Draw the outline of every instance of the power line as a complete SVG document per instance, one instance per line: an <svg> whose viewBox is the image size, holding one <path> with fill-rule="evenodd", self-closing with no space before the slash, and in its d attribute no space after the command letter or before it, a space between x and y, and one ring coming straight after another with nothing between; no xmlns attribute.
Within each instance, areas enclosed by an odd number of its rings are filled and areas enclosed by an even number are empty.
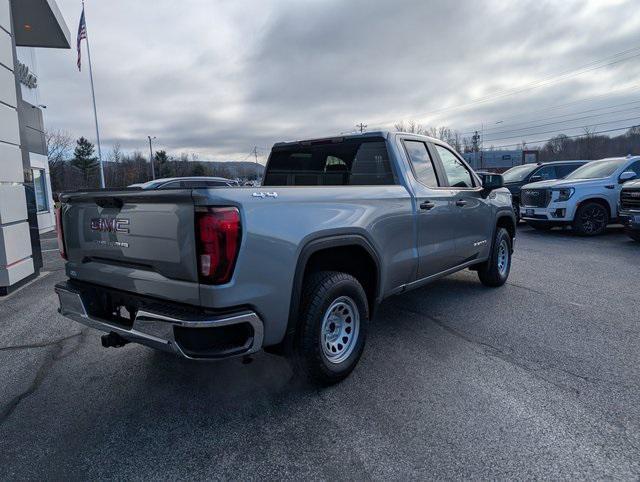
<svg viewBox="0 0 640 482"><path fill-rule="evenodd" d="M583 129L585 128L599 126L619 122L626 122L640 119L640 116L624 119L620 119L606 122L598 123L567 128L565 130ZM525 134L525 136L537 135L555 133L562 133L557 129L552 130ZM508 137L498 138L489 140L488 142L493 142L493 141L513 139L525 137L522 135L517 135Z"/></svg>
<svg viewBox="0 0 640 482"><path fill-rule="evenodd" d="M357 127L362 134L364 131L367 127L367 125L362 123L356 125L356 129Z"/></svg>
<svg viewBox="0 0 640 482"><path fill-rule="evenodd" d="M609 66L638 57L640 53L621 59L617 59L607 63L590 67L589 66L595 63L600 63L636 50L640 49L640 46L613 55L600 60L594 61L575 69L536 81L531 82L522 87L511 89L506 89L474 100L466 103L434 110L425 114L434 114L462 108L496 99L518 94L530 90L545 86L595 70Z"/></svg>
<svg viewBox="0 0 640 482"><path fill-rule="evenodd" d="M534 122L543 121L551 119L555 119L564 117L568 117L580 114L615 108L640 103L640 100L637 100L614 105L595 108L564 114L551 116L506 124L506 125L513 126L527 124ZM501 123L500 127L485 127L485 131L490 131L496 129L501 129L505 127L504 120L499 123ZM476 129L471 129L471 130L462 132L459 134L464 135L473 134ZM606 115L610 113L605 112L597 115ZM567 119L566 123L572 119Z"/></svg>
<svg viewBox="0 0 640 482"><path fill-rule="evenodd" d="M607 115L620 113L625 112L633 111L637 110L640 106L637 106L632 108L613 111L603 113L584 116L570 119L566 119L561 121L550 122L541 124L533 125L520 128L494 132L487 134L490 136L513 133L520 131L526 131L528 130L551 125L563 124L568 122L572 122L585 119L597 117L601 117ZM488 139L489 141L498 139L500 138L494 139Z"/></svg>
<svg viewBox="0 0 640 482"><path fill-rule="evenodd" d="M471 106L477 104L484 103L491 100L521 93L526 91L545 86L598 69L617 64L640 56L640 53L624 58L616 58L625 55L640 49L640 45L598 60L592 61L578 68L566 71L535 81L529 83L514 89L506 89L474 100L466 103L420 113L414 114L414 116L419 116L432 115ZM395 121L387 122L382 121L380 125L390 124ZM551 110L561 106L559 105L550 107ZM564 104L569 105L583 100ZM601 65L595 65L603 62L607 62ZM601 96L609 95L610 92ZM613 60L610 62L606 61Z"/></svg>
<svg viewBox="0 0 640 482"><path fill-rule="evenodd" d="M515 147L520 146L524 144L536 144L545 143L554 139L554 137L546 139L531 141L526 141L518 143L495 146L492 146L493 149L499 149L507 147ZM636 125L629 125L631 126L622 127L611 129L592 132L587 135L593 135L613 132L617 131L630 129L634 127L639 127ZM583 137L588 134L576 134L578 135L564 136L562 138L569 139Z"/></svg>

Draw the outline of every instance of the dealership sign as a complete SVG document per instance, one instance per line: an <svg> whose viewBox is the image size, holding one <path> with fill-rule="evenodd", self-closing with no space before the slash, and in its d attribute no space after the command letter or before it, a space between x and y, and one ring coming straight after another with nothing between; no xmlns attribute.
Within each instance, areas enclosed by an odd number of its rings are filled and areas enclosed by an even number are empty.
<svg viewBox="0 0 640 482"><path fill-rule="evenodd" d="M15 74L20 83L21 83L31 90L37 88L37 76L31 72L28 66L18 61L16 70Z"/></svg>

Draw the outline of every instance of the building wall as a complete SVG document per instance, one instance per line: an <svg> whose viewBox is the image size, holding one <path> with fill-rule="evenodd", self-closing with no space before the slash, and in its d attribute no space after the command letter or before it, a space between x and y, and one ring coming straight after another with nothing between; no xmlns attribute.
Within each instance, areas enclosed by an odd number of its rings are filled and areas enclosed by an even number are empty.
<svg viewBox="0 0 640 482"><path fill-rule="evenodd" d="M20 99L15 78L15 48L13 39L11 13L9 0L0 0L0 293L5 288L18 282L35 273L32 251L32 244L27 203L27 189L29 184L25 182L25 175L23 153L21 149L20 128L18 109Z"/></svg>
<svg viewBox="0 0 640 482"><path fill-rule="evenodd" d="M28 84L19 82L20 88L21 100L18 104L18 110L21 119L20 134L23 149L28 153L29 165L34 183L38 228L40 234L55 230L55 222L50 175L47 157L44 122L40 96L37 81ZM36 49L29 47L16 47L17 61L39 80L38 73Z"/></svg>

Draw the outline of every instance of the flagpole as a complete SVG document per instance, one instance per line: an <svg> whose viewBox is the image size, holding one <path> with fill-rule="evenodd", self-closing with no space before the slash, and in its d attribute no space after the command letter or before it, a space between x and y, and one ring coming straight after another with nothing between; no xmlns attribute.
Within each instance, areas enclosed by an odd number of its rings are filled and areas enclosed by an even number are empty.
<svg viewBox="0 0 640 482"><path fill-rule="evenodd" d="M98 153L100 172L100 178L101 188L105 189L105 180L104 175L103 162L101 152L101 147L99 131L97 112L95 94L91 60L90 49L88 34L88 28L85 28L85 37L87 48L87 52L89 67L91 89L95 124L96 134ZM84 13L84 0L82 3ZM85 16L85 26L86 24L86 14Z"/></svg>

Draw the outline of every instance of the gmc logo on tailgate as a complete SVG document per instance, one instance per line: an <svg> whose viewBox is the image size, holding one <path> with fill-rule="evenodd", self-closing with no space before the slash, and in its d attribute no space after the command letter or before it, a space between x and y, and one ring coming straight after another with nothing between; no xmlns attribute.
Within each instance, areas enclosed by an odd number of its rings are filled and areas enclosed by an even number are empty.
<svg viewBox="0 0 640 482"><path fill-rule="evenodd" d="M129 229L128 227L130 223L129 219L103 218L92 218L90 224L91 230L95 231L104 232L129 233Z"/></svg>

